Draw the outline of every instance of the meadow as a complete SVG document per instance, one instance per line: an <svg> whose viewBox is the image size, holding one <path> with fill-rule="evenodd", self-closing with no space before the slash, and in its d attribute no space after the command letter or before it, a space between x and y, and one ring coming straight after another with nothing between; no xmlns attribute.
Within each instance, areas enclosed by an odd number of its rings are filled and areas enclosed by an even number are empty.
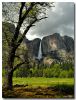
<svg viewBox="0 0 76 100"><path fill-rule="evenodd" d="M13 90L11 91L7 91L3 89L3 95L1 95L5 98L74 98L74 78L53 78L37 77L32 77L22 78L18 77L20 78L13 77Z"/></svg>
<svg viewBox="0 0 76 100"><path fill-rule="evenodd" d="M22 84L31 86L35 87L36 86L42 86L40 87L45 86L54 86L63 84L66 85L64 84L69 85L73 85L74 83L74 79L72 78L52 78L38 77L31 77L23 78L19 78L13 77L13 84L16 85L17 84L24 85Z"/></svg>

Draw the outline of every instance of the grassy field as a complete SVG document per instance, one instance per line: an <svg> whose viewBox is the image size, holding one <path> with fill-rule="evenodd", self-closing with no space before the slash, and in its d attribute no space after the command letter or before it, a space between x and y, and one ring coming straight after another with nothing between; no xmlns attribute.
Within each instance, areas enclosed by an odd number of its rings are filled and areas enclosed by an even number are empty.
<svg viewBox="0 0 76 100"><path fill-rule="evenodd" d="M40 77L24 78L15 78L14 76L13 81L13 90L11 91L3 89L2 92L3 95L1 95L5 98L74 98L74 78L48 78Z"/></svg>
<svg viewBox="0 0 76 100"><path fill-rule="evenodd" d="M21 84L32 86L52 86L65 84L64 85L66 84L67 85L73 85L74 83L74 79L72 78L47 78L43 77L45 78L41 77L37 77L27 78L15 78L15 76L13 79L13 83L14 85L18 84L23 85Z"/></svg>

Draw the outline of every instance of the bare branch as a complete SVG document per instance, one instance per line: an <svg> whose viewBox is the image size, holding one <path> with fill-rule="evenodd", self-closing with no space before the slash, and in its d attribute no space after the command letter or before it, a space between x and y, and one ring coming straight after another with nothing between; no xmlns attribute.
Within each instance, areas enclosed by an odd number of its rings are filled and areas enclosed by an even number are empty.
<svg viewBox="0 0 76 100"><path fill-rule="evenodd" d="M23 40L23 39L28 31L33 25L37 20L36 18L34 21L30 23L31 24L27 26L21 38L19 39L18 44L17 46L21 45L20 44Z"/></svg>
<svg viewBox="0 0 76 100"><path fill-rule="evenodd" d="M32 9L34 7L35 3L31 2L31 5L30 6L26 11L22 18L23 20L24 22L24 20L28 14Z"/></svg>
<svg viewBox="0 0 76 100"><path fill-rule="evenodd" d="M23 22L28 14L32 9L34 5L34 3L31 3L31 6L27 9L25 13L21 19L20 21L19 19L19 21L16 28L14 36L12 40L12 41L16 41L18 37L19 33L19 31ZM23 10L21 9L20 7L21 11ZM20 14L19 16L21 16Z"/></svg>
<svg viewBox="0 0 76 100"><path fill-rule="evenodd" d="M36 4L38 4L43 7L49 7L49 8L54 6L54 4L53 6L54 2L36 2Z"/></svg>
<svg viewBox="0 0 76 100"><path fill-rule="evenodd" d="M20 57L21 56L15 55L16 58L18 58L22 60Z"/></svg>
<svg viewBox="0 0 76 100"><path fill-rule="evenodd" d="M30 25L27 26L21 38L19 39L18 44L17 46L21 45L20 44L23 40L23 39L28 31L31 27L36 26L32 24L36 23L36 22L41 20L46 18L48 17L43 17L39 19L35 18L34 21L31 22Z"/></svg>
<svg viewBox="0 0 76 100"><path fill-rule="evenodd" d="M22 65L26 63L24 62L22 62L20 63L15 66L14 67L12 71L14 71Z"/></svg>
<svg viewBox="0 0 76 100"><path fill-rule="evenodd" d="M25 6L24 6L27 11L27 6L25 2Z"/></svg>
<svg viewBox="0 0 76 100"><path fill-rule="evenodd" d="M24 61L20 56L16 55L15 54L15 58L18 58L19 59L23 62Z"/></svg>
<svg viewBox="0 0 76 100"><path fill-rule="evenodd" d="M24 1L23 3L22 1L21 6L19 16L19 20L21 20L22 15L22 11L25 5Z"/></svg>
<svg viewBox="0 0 76 100"><path fill-rule="evenodd" d="M39 19L37 19L37 21L41 21L40 20L48 18L49 17L43 17Z"/></svg>

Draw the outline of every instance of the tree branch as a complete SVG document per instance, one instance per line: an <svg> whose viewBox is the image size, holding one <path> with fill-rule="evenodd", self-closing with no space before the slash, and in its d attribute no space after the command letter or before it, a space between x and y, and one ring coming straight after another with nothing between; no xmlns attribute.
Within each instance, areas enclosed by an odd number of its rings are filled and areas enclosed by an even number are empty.
<svg viewBox="0 0 76 100"><path fill-rule="evenodd" d="M48 17L43 17L39 19L35 18L35 20L34 21L30 23L31 24L27 26L22 36L19 40L17 46L18 47L23 40L23 39L28 31L32 26L36 26L32 24L34 24L34 23L43 19L47 18Z"/></svg>
<svg viewBox="0 0 76 100"><path fill-rule="evenodd" d="M26 60L23 60L20 56L16 55L15 54L15 58L17 58L21 60L22 62Z"/></svg>
<svg viewBox="0 0 76 100"><path fill-rule="evenodd" d="M22 1L20 10L19 15L19 20L21 20L22 15L22 11L25 5L24 1L23 3Z"/></svg>
<svg viewBox="0 0 76 100"><path fill-rule="evenodd" d="M15 66L14 67L12 71L14 71L22 65L26 63L24 62L22 62L20 63Z"/></svg>
<svg viewBox="0 0 76 100"><path fill-rule="evenodd" d="M31 2L30 6L26 11L22 18L24 20L30 11L32 10L33 6L35 6L35 3L33 2Z"/></svg>
<svg viewBox="0 0 76 100"><path fill-rule="evenodd" d="M34 24L34 23L43 19L47 18L48 17L43 17L39 19L35 18L36 19L32 22L31 22L29 26L28 25L24 32L21 38L19 39L18 44L17 46L21 45L20 44L23 40L23 39L28 31L32 26L36 26L32 24Z"/></svg>
<svg viewBox="0 0 76 100"><path fill-rule="evenodd" d="M52 4L54 4L54 2L49 2L51 3L45 2L36 2L36 4L38 4L43 7L47 7L45 6L50 7L56 7Z"/></svg>
<svg viewBox="0 0 76 100"><path fill-rule="evenodd" d="M22 18L21 15L23 14L21 14L24 6L21 6L20 11L20 15L19 16L20 18L18 22L17 27L16 27L14 36L12 40L12 42L16 41L18 37L19 33L19 31L23 22L28 14L32 9L35 4L32 2L29 8L28 8ZM24 5L24 4L25 3L21 4Z"/></svg>
<svg viewBox="0 0 76 100"><path fill-rule="evenodd" d="M41 21L40 20L48 18L49 17L43 17L39 19L37 19L37 21Z"/></svg>
<svg viewBox="0 0 76 100"><path fill-rule="evenodd" d="M18 47L23 40L23 39L28 31L33 25L37 20L36 18L34 21L30 23L31 24L27 26L22 36L19 40L17 46Z"/></svg>
<svg viewBox="0 0 76 100"><path fill-rule="evenodd" d="M18 58L22 60L20 57L21 56L15 55L16 58Z"/></svg>

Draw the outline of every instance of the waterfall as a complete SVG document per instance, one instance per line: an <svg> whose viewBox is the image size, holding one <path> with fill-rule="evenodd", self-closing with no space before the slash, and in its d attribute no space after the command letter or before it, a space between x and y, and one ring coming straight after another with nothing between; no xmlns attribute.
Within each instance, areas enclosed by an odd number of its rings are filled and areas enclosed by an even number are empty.
<svg viewBox="0 0 76 100"><path fill-rule="evenodd" d="M41 45L41 41L40 44L38 54L38 59L40 60L42 58L42 54Z"/></svg>

